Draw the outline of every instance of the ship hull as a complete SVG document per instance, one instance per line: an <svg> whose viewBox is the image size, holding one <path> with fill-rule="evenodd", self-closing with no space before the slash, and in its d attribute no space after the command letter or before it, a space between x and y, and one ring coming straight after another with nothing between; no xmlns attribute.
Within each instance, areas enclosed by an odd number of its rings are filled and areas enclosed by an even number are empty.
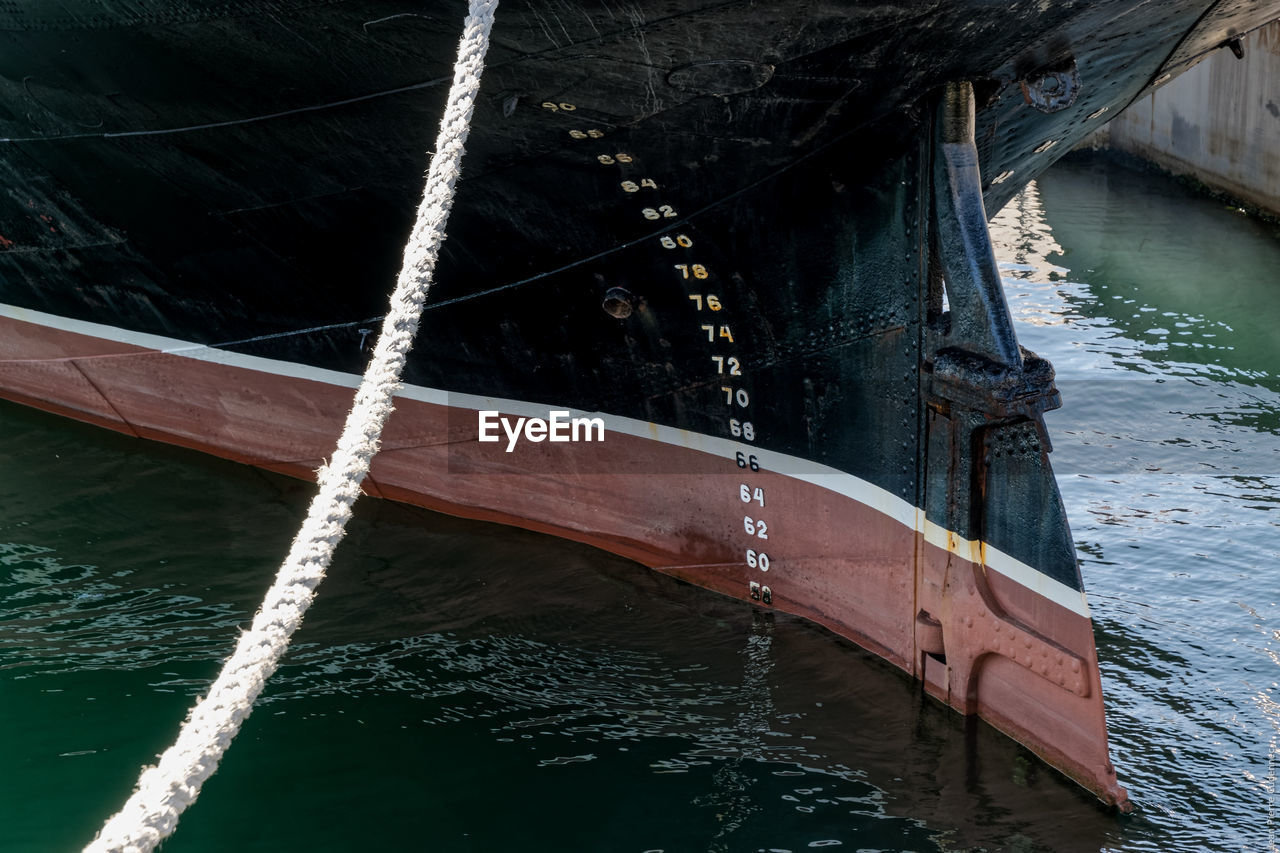
<svg viewBox="0 0 1280 853"><path fill-rule="evenodd" d="M1057 404L1050 367L1016 346L982 218L1112 112L1210 47L1222 32L1280 13L1280 6L1119 0L1072 5L948 3L923 13L908 4L675 2L644 5L511 3L500 10L449 234L400 399L366 486L373 495L587 541L703 587L812 619L895 663L956 710L988 719L1112 804L1127 803L1108 758L1097 656L1065 514L1052 477L1042 413ZM250 2L219 6L151 0L118 12L86 1L0 11L6 50L0 85L0 396L119 430L307 478L328 454L369 351L421 190L425 144L438 117L463 11L457 4ZM481 413L544 419L559 411L603 424L602 441L480 441Z"/></svg>
<svg viewBox="0 0 1280 853"><path fill-rule="evenodd" d="M598 546L681 580L815 621L914 675L938 698L950 701L946 660L921 649L918 603L940 594L916 587L949 578L965 585L964 596L1000 604L970 610L980 624L946 649L953 661L968 659L982 668L981 687L966 708L1020 739L1080 781L1115 777L1104 750L1105 726L1088 609L1083 593L979 542L967 541L923 518L915 507L867 481L823 465L712 436L604 414L605 432L592 442L558 445L531 441L514 450L477 441L479 412L490 410L517 418L547 411L539 404L410 386L403 389L364 488L371 495L482 520L511 524ZM10 310L0 320L0 376L11 399L146 439L164 441L292 476L310 478L335 444L357 377L44 315ZM743 562L744 511L756 526L756 566ZM47 389L80 387L81 391L52 402ZM739 469L735 457L745 449L751 462Z"/></svg>

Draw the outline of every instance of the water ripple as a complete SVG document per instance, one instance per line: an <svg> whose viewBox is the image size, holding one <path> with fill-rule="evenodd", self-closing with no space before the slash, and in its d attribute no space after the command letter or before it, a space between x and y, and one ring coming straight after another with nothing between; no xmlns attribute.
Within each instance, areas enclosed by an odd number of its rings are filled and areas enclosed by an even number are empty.
<svg viewBox="0 0 1280 853"><path fill-rule="evenodd" d="M129 573L115 573L116 580L105 578L95 565L63 564L50 548L22 543L0 543L0 565L5 567L0 590L0 669L23 670L14 677L29 678L53 673L105 668L137 668L174 660L202 660L225 653L228 639L244 614L226 604L207 602L193 596L154 588L131 588L118 581Z"/></svg>

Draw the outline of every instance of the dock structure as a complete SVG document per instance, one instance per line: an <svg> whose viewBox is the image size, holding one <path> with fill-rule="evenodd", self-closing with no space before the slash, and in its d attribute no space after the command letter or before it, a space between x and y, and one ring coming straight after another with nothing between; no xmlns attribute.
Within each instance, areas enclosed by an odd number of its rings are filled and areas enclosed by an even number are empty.
<svg viewBox="0 0 1280 853"><path fill-rule="evenodd" d="M1222 44L1222 49L1129 107L1091 137L1087 144L1128 152L1177 174L1191 176L1207 186L1275 215L1280 215L1280 19Z"/></svg>

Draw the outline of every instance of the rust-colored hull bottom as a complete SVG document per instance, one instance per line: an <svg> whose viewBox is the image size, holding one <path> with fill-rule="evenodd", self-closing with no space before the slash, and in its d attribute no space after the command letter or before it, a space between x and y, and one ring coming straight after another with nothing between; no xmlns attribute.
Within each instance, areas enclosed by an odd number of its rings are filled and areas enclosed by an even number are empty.
<svg viewBox="0 0 1280 853"><path fill-rule="evenodd" d="M475 413L401 397L365 486L367 493L465 517L501 522L589 543L702 587L811 619L892 662L923 681L929 693L966 714L978 714L1107 801L1126 809L1129 803L1109 761L1099 674L1090 619L983 565L981 556L937 546L925 534L848 496L783 473L739 469L716 454L613 431L601 443L523 444L507 454L506 443L480 444ZM332 449L353 392L342 386L171 354L0 316L0 397L137 436L172 443L293 476L310 478ZM768 522L768 540L746 534L743 515ZM747 565L745 548L769 554L769 570ZM740 500L743 483L768 495L765 505Z"/></svg>

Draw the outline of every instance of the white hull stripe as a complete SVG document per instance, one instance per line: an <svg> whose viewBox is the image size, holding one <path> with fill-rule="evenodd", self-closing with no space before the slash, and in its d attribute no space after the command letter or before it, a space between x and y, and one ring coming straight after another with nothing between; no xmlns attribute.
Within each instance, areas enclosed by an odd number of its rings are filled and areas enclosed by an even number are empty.
<svg viewBox="0 0 1280 853"><path fill-rule="evenodd" d="M927 542L973 562L983 564L1049 600L1088 619L1090 614L1085 594L1055 580L983 542L963 538L924 517L924 511L884 489L855 476L803 458L774 452L746 443L601 412L585 412L559 406L573 417L601 417L607 430L732 459L739 452L754 454L764 468L820 487L863 504L921 534ZM237 353L177 339L126 330L116 327L71 319L0 303L0 316L60 330L197 360L352 389L359 386L360 376L284 361ZM406 384L397 396L437 405L475 410L496 410L509 415L545 417L549 407L524 401L465 394Z"/></svg>

